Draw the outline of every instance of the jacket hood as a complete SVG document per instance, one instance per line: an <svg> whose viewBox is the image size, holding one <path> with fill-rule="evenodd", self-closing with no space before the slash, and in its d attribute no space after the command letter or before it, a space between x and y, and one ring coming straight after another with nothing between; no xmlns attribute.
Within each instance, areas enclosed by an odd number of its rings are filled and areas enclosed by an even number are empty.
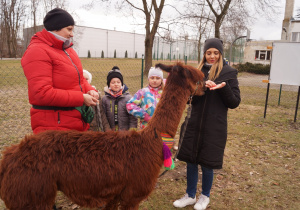
<svg viewBox="0 0 300 210"><path fill-rule="evenodd" d="M57 48L58 49L62 49L63 51L64 47L63 49L64 42L58 39L52 34L44 29L42 31L38 32L32 37L30 45L32 43L39 42L43 42L51 47ZM66 49L74 45L73 44L73 43L71 43Z"/></svg>

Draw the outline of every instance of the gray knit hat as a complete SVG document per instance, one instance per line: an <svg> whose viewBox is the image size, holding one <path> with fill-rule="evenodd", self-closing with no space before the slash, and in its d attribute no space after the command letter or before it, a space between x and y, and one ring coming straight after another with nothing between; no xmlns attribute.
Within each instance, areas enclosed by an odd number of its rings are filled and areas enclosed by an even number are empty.
<svg viewBox="0 0 300 210"><path fill-rule="evenodd" d="M65 27L72 25L72 26L75 25L74 19L73 18L68 12L64 10L59 8L55 8L47 13L43 21L44 26L48 32L49 31L59 30Z"/></svg>
<svg viewBox="0 0 300 210"><path fill-rule="evenodd" d="M223 55L223 41L217 38L213 38L205 40L204 47L204 53L210 48L215 48L219 50L222 55Z"/></svg>
<svg viewBox="0 0 300 210"><path fill-rule="evenodd" d="M163 78L163 73L161 69L159 68L151 67L148 74L148 78L149 78L153 76L157 76L161 78L162 80Z"/></svg>

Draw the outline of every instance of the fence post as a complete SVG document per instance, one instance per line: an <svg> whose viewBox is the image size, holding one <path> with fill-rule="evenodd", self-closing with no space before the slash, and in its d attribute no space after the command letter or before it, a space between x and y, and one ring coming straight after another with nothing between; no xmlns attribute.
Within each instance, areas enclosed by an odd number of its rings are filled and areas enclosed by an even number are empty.
<svg viewBox="0 0 300 210"><path fill-rule="evenodd" d="M278 105L280 105L280 101L282 89L282 84L280 84L280 88L278 101Z"/></svg>
<svg viewBox="0 0 300 210"><path fill-rule="evenodd" d="M143 75L144 61L144 54L142 54L142 62L141 75L141 90L143 87Z"/></svg>

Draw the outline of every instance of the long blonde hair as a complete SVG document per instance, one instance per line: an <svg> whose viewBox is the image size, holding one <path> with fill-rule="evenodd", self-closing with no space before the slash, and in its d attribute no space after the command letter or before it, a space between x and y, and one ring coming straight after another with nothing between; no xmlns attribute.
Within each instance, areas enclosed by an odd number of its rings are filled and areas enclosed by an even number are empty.
<svg viewBox="0 0 300 210"><path fill-rule="evenodd" d="M221 53L220 52L220 56L218 61L215 64L214 63L210 69L208 77L209 80L214 81L217 77L218 79L218 77L221 72L223 68L223 58ZM203 57L197 69L201 70L206 61L205 52Z"/></svg>

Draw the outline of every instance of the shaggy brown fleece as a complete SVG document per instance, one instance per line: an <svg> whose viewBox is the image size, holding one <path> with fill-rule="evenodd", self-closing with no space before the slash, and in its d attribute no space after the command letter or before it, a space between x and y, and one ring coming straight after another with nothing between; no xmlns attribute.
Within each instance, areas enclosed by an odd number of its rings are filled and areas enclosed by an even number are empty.
<svg viewBox="0 0 300 210"><path fill-rule="evenodd" d="M139 203L147 197L155 187L158 175L163 163L161 132L167 133L174 136L189 96L194 93L198 95L203 94L203 75L198 69L178 63L173 66L156 65L169 73L164 91L153 116L146 128L140 131L99 132L57 131L47 131L34 135L26 136L19 144L11 146L4 151L0 167L0 195L7 207L12 210L51 210L54 203L57 191L61 191L71 200L78 205L91 208L100 207L107 209L138 209ZM200 81L200 86L195 84Z"/></svg>

